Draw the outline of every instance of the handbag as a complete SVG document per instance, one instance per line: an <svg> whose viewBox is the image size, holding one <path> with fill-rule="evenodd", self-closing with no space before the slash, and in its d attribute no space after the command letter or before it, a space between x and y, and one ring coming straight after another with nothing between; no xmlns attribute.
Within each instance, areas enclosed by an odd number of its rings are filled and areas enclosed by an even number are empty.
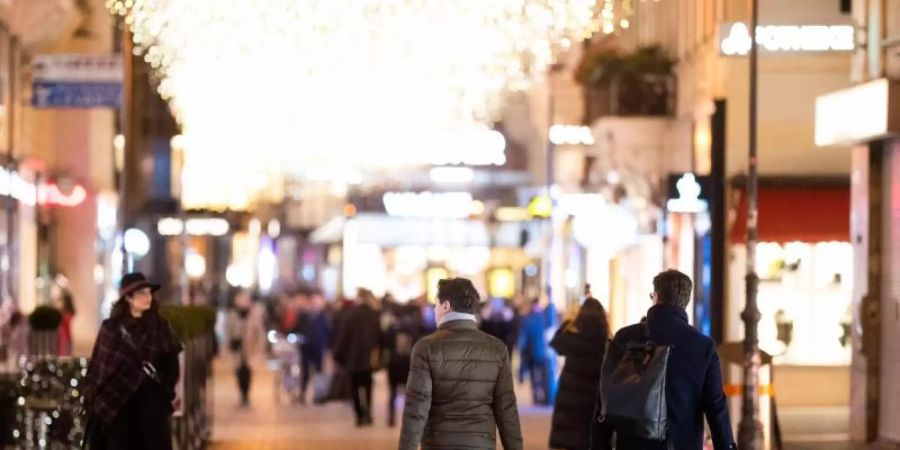
<svg viewBox="0 0 900 450"><path fill-rule="evenodd" d="M162 384L157 370L153 363L146 360L142 360L141 364L143 372L154 381L159 384ZM124 326L120 325L119 329L124 341L133 349L137 351L138 349L134 343L130 334L125 328Z"/></svg>
<svg viewBox="0 0 900 450"><path fill-rule="evenodd" d="M323 404L331 400L331 391L334 380L334 375L322 373L319 373L313 376L313 402L318 405Z"/></svg>
<svg viewBox="0 0 900 450"><path fill-rule="evenodd" d="M644 338L640 341L627 343L624 349L615 349L607 353L602 369L600 386L601 408L601 421L606 422L618 433L655 441L666 442L668 447L672 450L672 444L668 431L666 393L666 377L668 362L672 347L654 343L650 337L649 328L643 323Z"/></svg>

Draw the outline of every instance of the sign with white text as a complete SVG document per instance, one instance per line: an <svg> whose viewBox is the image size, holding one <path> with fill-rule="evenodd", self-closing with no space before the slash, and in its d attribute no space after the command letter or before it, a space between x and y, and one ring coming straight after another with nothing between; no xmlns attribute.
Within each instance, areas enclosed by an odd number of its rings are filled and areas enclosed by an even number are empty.
<svg viewBox="0 0 900 450"><path fill-rule="evenodd" d="M35 55L32 64L33 73L32 106L39 108L117 108L121 106L123 93L123 63L121 55L57 54Z"/></svg>
<svg viewBox="0 0 900 450"><path fill-rule="evenodd" d="M772 53L783 52L823 52L850 51L855 48L854 35L855 31L853 25L761 25L756 27L756 42L760 51ZM744 23L738 22L734 23L723 24L720 29L720 53L727 56L744 56L749 54L751 45L751 37L749 27Z"/></svg>

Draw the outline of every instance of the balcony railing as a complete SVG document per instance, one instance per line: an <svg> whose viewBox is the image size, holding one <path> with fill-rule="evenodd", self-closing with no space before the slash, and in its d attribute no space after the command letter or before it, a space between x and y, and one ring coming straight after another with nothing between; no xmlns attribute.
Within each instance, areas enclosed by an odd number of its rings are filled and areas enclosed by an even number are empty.
<svg viewBox="0 0 900 450"><path fill-rule="evenodd" d="M675 76L671 74L641 74L643 75L618 76L593 84L584 87L585 104L584 123L590 124L600 118L607 116L671 116L675 114L677 85Z"/></svg>

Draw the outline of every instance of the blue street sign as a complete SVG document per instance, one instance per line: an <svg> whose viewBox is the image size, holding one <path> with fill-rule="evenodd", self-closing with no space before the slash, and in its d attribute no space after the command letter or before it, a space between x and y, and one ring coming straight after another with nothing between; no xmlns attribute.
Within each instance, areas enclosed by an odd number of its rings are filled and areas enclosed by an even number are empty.
<svg viewBox="0 0 900 450"><path fill-rule="evenodd" d="M100 54L46 54L34 56L32 64L33 68L33 85L32 106L39 108L119 108L123 102L123 60L120 55Z"/></svg>

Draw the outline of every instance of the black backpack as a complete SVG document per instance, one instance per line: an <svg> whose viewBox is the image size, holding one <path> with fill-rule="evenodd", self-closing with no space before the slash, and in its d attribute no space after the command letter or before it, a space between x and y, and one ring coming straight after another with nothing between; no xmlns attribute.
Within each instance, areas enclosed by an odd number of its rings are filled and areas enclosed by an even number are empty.
<svg viewBox="0 0 900 450"><path fill-rule="evenodd" d="M654 441L668 441L671 448L667 427L666 378L668 358L671 352L671 346L657 345L650 340L648 327L644 322L643 327L645 338L644 342L629 342L624 349L611 346L604 360L600 385L601 413L598 420L608 424L618 435L626 435Z"/></svg>

